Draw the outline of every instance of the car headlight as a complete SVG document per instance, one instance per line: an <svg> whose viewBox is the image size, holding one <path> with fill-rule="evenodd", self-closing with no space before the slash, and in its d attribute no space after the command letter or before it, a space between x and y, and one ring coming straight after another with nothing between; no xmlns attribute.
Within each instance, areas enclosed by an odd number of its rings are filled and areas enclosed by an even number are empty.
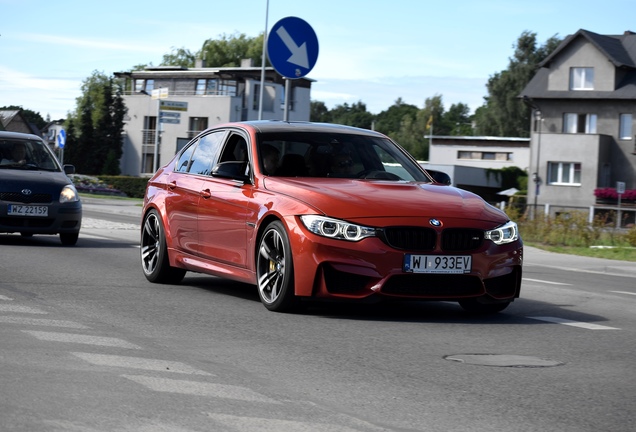
<svg viewBox="0 0 636 432"><path fill-rule="evenodd" d="M317 215L302 215L300 218L307 229L317 235L329 238L351 241L358 241L368 237L374 237L376 234L376 229L359 225L340 220Z"/></svg>
<svg viewBox="0 0 636 432"><path fill-rule="evenodd" d="M509 220L507 223L492 230L486 231L484 237L498 245L510 243L518 240L519 236L517 224Z"/></svg>
<svg viewBox="0 0 636 432"><path fill-rule="evenodd" d="M70 185L65 185L61 192L59 199L60 203L72 202L76 202L79 201L79 196L74 186Z"/></svg>

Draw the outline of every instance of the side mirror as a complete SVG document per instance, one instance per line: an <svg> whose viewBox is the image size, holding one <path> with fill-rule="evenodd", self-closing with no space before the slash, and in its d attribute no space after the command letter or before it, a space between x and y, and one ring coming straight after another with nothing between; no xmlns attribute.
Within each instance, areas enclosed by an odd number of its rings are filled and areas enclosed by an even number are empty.
<svg viewBox="0 0 636 432"><path fill-rule="evenodd" d="M211 174L214 177L219 177L232 179L244 182L249 182L250 178L249 173L248 163L244 161L229 161L216 164L213 168Z"/></svg>
<svg viewBox="0 0 636 432"><path fill-rule="evenodd" d="M446 185L451 185L452 183L451 179L449 175L445 173L440 171L427 169L428 170L426 170L436 183L438 183Z"/></svg>
<svg viewBox="0 0 636 432"><path fill-rule="evenodd" d="M68 164L64 164L63 167L64 172L68 175L73 174L75 173L75 169L74 165Z"/></svg>

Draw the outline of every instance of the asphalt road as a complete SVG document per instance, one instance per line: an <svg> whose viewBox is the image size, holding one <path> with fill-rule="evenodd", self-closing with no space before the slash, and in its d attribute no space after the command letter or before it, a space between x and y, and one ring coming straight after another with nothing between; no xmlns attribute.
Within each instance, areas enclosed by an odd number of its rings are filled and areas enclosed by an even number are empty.
<svg viewBox="0 0 636 432"><path fill-rule="evenodd" d="M635 401L636 266L632 263L572 257L526 248L522 297L502 313L485 319L468 316L454 303L399 303L384 305L311 305L303 315L270 313L260 304L254 287L189 273L181 285L167 286L148 284L139 267L139 206L87 199L82 233L76 247L62 247L56 237L0 235L2 259L0 289L0 431L516 431L636 431Z"/></svg>

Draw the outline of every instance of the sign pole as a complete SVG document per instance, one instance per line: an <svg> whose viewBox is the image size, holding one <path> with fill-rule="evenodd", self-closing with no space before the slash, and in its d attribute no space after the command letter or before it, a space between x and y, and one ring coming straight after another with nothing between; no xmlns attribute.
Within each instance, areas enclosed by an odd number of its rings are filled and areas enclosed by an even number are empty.
<svg viewBox="0 0 636 432"><path fill-rule="evenodd" d="M161 100L157 98L157 113L156 122L155 139L154 146L153 169L153 173L157 171L158 167L158 154L159 136L161 125L160 118L161 104Z"/></svg>
<svg viewBox="0 0 636 432"><path fill-rule="evenodd" d="M287 122L289 121L289 104L290 100L291 84L291 80L287 78L285 78L285 94L284 117L284 121Z"/></svg>

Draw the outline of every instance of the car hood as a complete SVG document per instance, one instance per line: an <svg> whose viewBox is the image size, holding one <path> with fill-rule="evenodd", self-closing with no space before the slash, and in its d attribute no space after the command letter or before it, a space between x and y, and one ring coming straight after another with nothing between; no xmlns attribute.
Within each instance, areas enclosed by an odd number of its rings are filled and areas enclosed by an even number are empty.
<svg viewBox="0 0 636 432"><path fill-rule="evenodd" d="M64 173L57 171L58 172L16 169L6 169L0 168L0 190L10 192L17 192L26 188L32 190L33 193L49 193L55 196L60 192L65 185L73 183Z"/></svg>
<svg viewBox="0 0 636 432"><path fill-rule="evenodd" d="M450 186L413 182L398 182L350 179L325 179L321 178L287 179L270 177L265 179L265 187L271 191L289 196L301 201L328 216L351 220L363 218L392 217L438 217L443 216L503 223L509 219L504 212L488 204L480 197L470 192Z"/></svg>

